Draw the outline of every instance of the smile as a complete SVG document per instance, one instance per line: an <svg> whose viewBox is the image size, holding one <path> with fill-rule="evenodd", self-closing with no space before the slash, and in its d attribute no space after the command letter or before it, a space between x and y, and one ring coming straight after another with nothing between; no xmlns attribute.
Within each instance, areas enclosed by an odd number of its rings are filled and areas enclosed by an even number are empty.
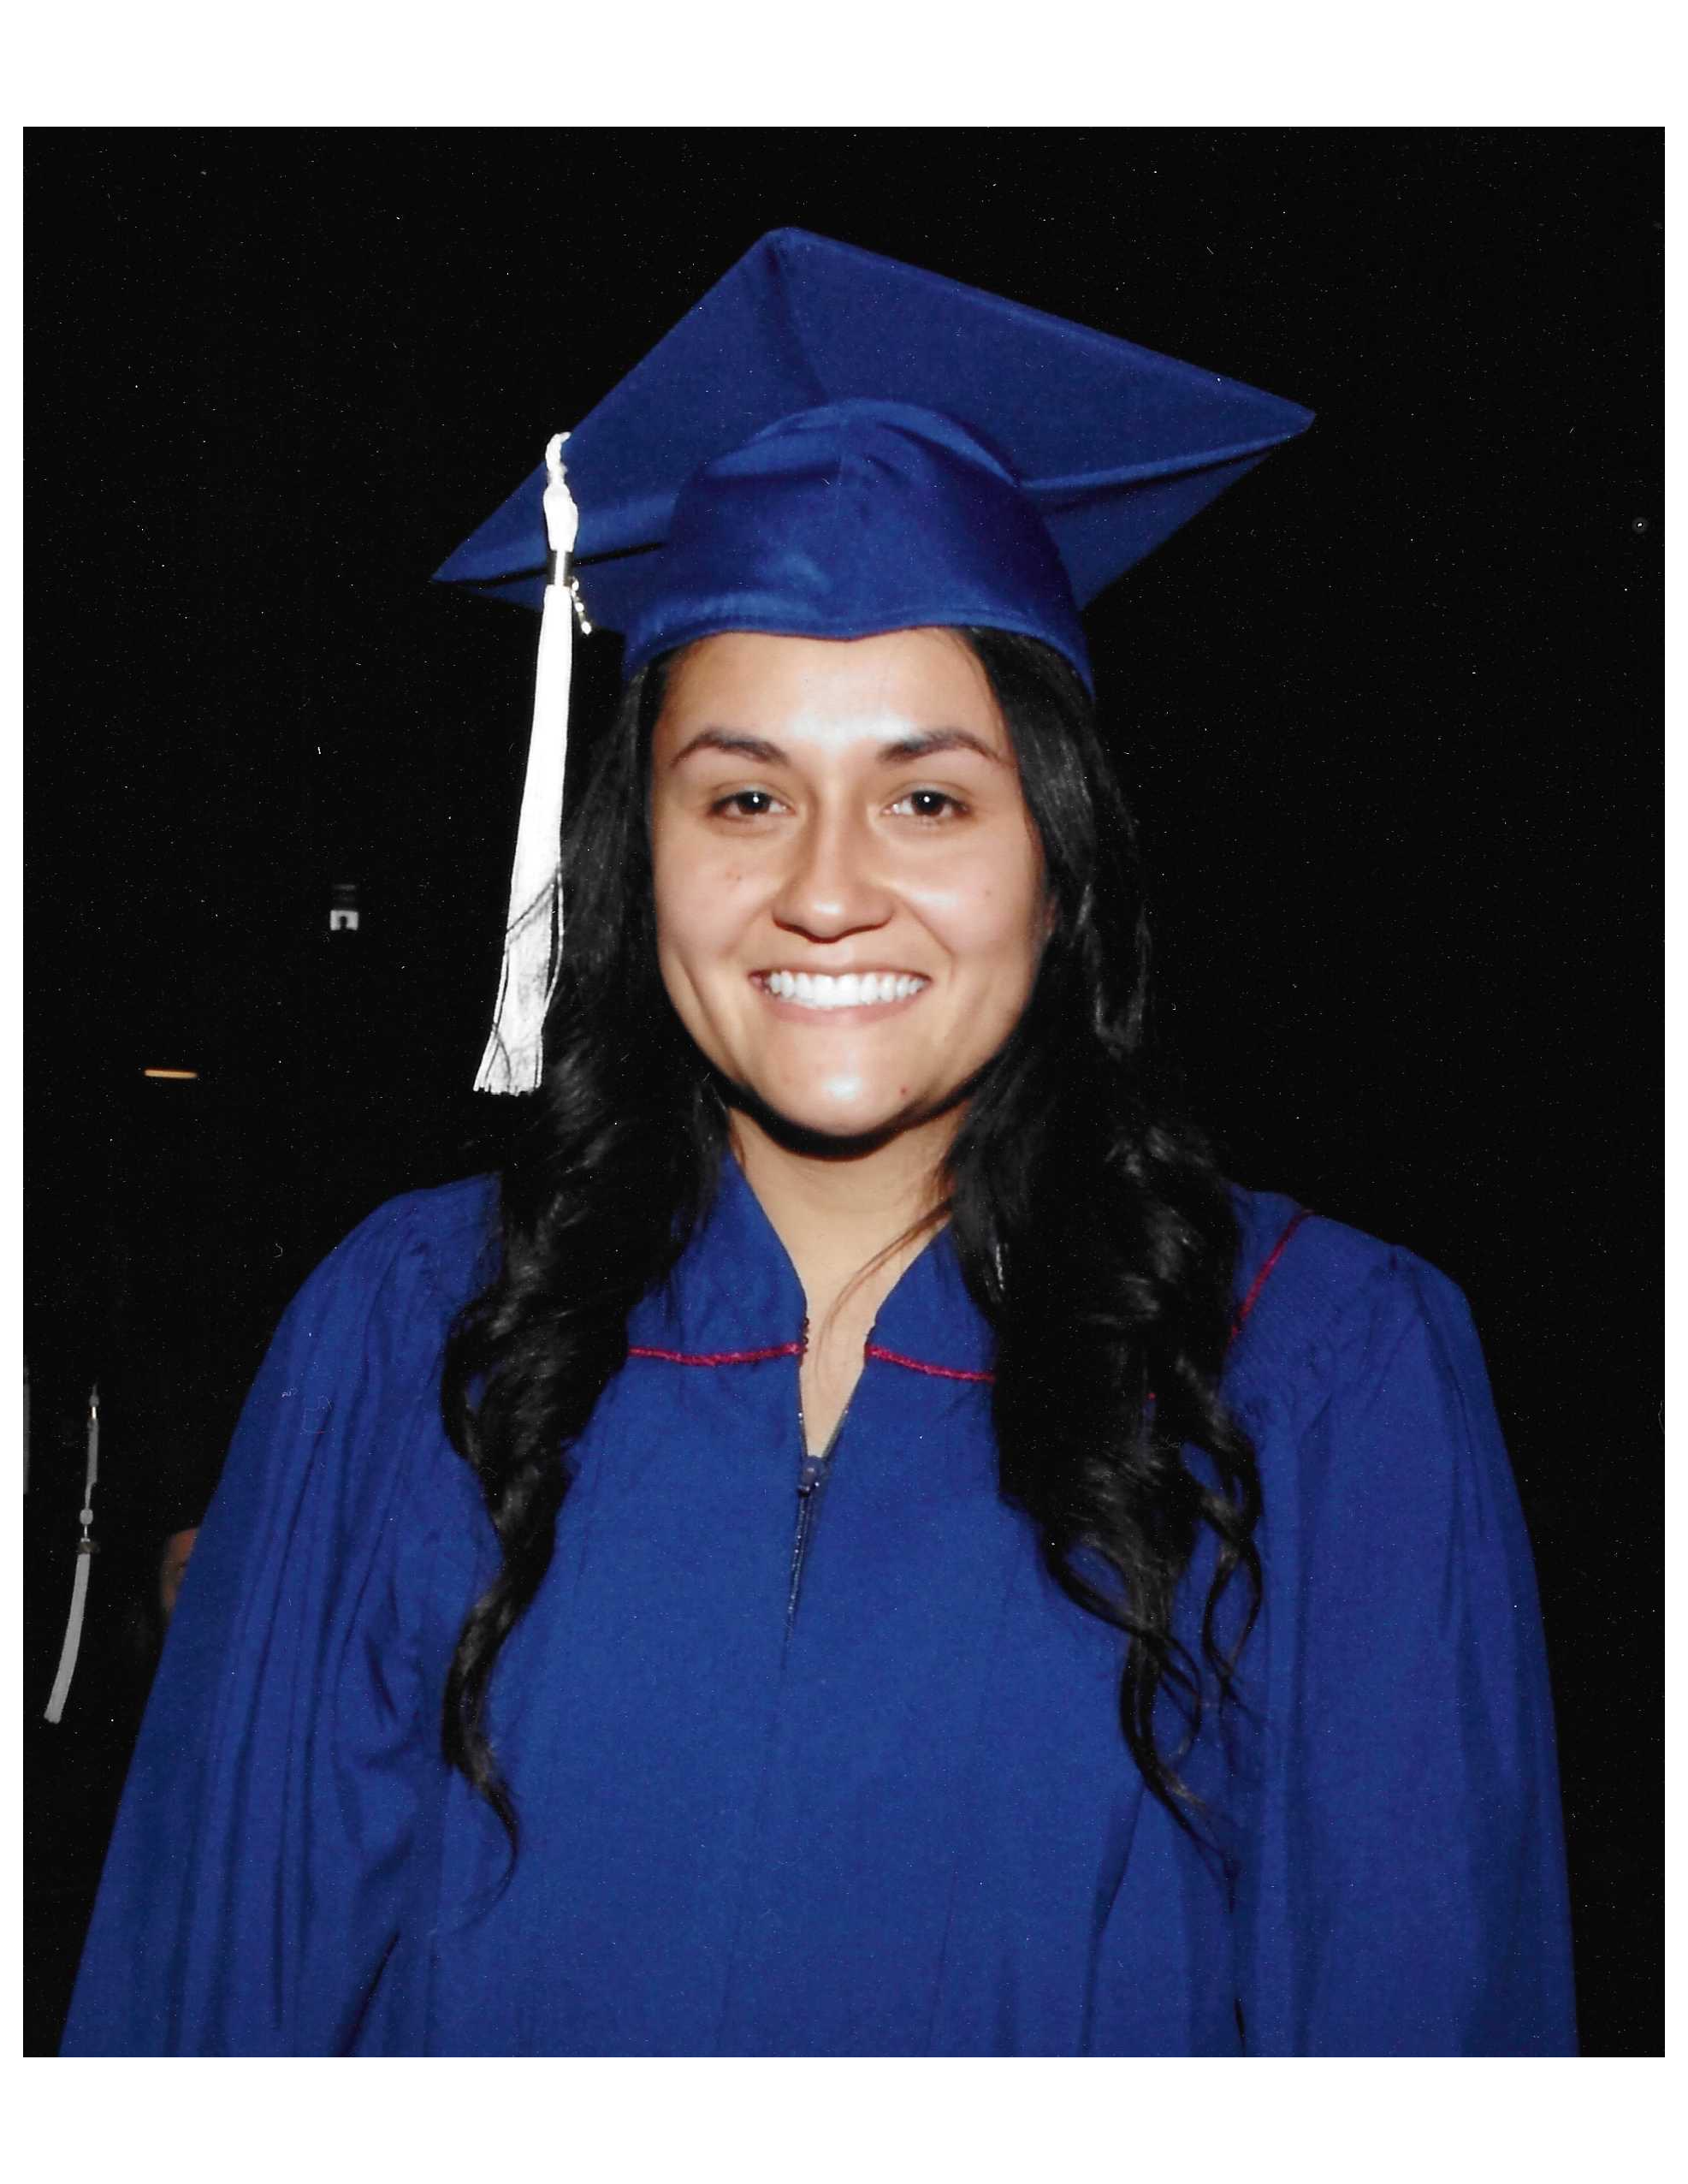
<svg viewBox="0 0 1688 2184"><path fill-rule="evenodd" d="M779 970L755 975L755 982L773 999L816 1011L832 1011L879 1006L909 999L925 988L930 981L917 975L891 972L832 975Z"/></svg>

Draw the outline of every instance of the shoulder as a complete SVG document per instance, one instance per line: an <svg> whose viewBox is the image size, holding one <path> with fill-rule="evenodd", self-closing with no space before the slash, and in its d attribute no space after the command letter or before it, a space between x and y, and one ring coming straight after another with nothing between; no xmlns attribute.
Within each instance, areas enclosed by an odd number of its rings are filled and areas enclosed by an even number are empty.
<svg viewBox="0 0 1688 2184"><path fill-rule="evenodd" d="M1318 1588L1328 1624L1362 1644L1370 1618L1404 1624L1454 1582L1482 1593L1484 1627L1533 1597L1526 1536L1480 1345L1465 1297L1454 1283L1415 1253L1327 1218L1310 1217L1295 1227L1231 1349L1225 1393L1254 1442L1265 1504L1262 1534L1271 1589L1282 1599ZM1266 1231L1282 1235L1280 1199L1251 1209L1245 1245L1258 1255Z"/></svg>
<svg viewBox="0 0 1688 2184"><path fill-rule="evenodd" d="M389 1200L367 1216L309 1275L281 1321L250 1402L279 1425L289 1418L313 1428L358 1389L388 1394L404 1386L435 1387L447 1333L459 1312L487 1283L498 1263L497 1185L492 1178L479 1178Z"/></svg>
<svg viewBox="0 0 1688 2184"><path fill-rule="evenodd" d="M1240 1227L1235 1287L1238 1318L1229 1375L1234 1400L1253 1412L1305 1418L1335 1398L1378 1386L1405 1349L1439 1359L1450 1374L1482 1368L1466 1300L1454 1281L1417 1254L1335 1220L1313 1214L1282 1195L1236 1189L1232 1195Z"/></svg>
<svg viewBox="0 0 1688 2184"><path fill-rule="evenodd" d="M486 1178L418 1191L376 1207L309 1277L286 1313L245 1404L181 1595L183 1627L214 1654L233 1630L267 1614L340 1613L332 1602L405 1600L404 1617L439 1592L456 1607L470 1582L462 1570L478 1551L474 1484L445 1434L438 1383L447 1328L494 1266L498 1190ZM451 1549L437 1569L435 1548L444 1541ZM379 1564L388 1576L371 1591L371 1573Z"/></svg>
<svg viewBox="0 0 1688 2184"><path fill-rule="evenodd" d="M498 1186L493 1177L480 1176L390 1199L368 1215L317 1268L300 1293L299 1303L320 1311L366 1309L451 1318L490 1279L497 1266L499 1242Z"/></svg>

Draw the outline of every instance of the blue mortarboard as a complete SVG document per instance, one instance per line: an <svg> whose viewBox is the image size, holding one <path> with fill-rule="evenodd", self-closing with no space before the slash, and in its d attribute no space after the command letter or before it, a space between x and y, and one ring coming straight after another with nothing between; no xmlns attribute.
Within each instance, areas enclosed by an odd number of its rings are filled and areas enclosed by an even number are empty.
<svg viewBox="0 0 1688 2184"><path fill-rule="evenodd" d="M439 579L545 610L536 718L498 1014L477 1083L523 1089L539 1082L539 1030L557 963L557 869L571 607L625 636L625 674L678 645L728 629L845 639L911 626L987 626L1041 638L1091 680L1079 609L1312 418L1306 409L1225 377L861 250L790 228L765 235L644 358L542 464L436 573Z"/></svg>

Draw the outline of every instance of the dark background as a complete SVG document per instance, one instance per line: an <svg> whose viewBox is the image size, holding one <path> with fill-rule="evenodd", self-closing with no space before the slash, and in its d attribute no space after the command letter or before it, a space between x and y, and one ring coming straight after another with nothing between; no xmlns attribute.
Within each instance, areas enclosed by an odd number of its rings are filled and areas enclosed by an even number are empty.
<svg viewBox="0 0 1688 2184"><path fill-rule="evenodd" d="M27 1516L27 2048L50 2053L159 1628L151 1577L163 1534L197 1519L266 1332L311 1263L380 1198L494 1158L509 1111L468 1094L492 998L526 735L536 624L510 609L429 589L429 571L763 229L803 224L1235 375L1312 407L1319 421L1100 602L1089 618L1102 691L1156 870L1164 1026L1235 1174L1410 1246L1450 1272L1473 1301L1537 1549L1557 1697L1585 2048L1652 2053L1661 2048L1658 1036L1662 133L1650 131L40 131L28 134L27 1344L33 1412ZM65 1722L40 1723L70 1591L86 1386L98 1376L105 1407L91 1623ZM616 686L615 639L582 647L577 721L601 717ZM360 930L329 935L334 884L357 886ZM153 1065L198 1068L197 1083L145 1081Z"/></svg>

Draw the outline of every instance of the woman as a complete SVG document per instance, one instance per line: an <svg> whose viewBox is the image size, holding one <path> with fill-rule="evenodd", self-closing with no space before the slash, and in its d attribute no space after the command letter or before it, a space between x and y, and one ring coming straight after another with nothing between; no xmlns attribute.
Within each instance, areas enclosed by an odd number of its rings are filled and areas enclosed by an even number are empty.
<svg viewBox="0 0 1688 2184"><path fill-rule="evenodd" d="M259 1377L186 1583L104 1879L66 2042L68 2051L772 2053L1563 2052L1572 2043L1564 1887L1546 1683L1525 1540L1469 1319L1456 1291L1412 1256L1221 1180L1203 1143L1159 1110L1143 1048L1146 950L1133 840L1094 723L1078 604L1306 418L1288 404L814 238L766 237L443 573L545 602L539 690L500 1012L483 1081L540 1088L531 1131L506 1174L385 1207L306 1285ZM556 849L571 596L625 633L626 698ZM534 536L542 491L555 563L546 584Z"/></svg>

